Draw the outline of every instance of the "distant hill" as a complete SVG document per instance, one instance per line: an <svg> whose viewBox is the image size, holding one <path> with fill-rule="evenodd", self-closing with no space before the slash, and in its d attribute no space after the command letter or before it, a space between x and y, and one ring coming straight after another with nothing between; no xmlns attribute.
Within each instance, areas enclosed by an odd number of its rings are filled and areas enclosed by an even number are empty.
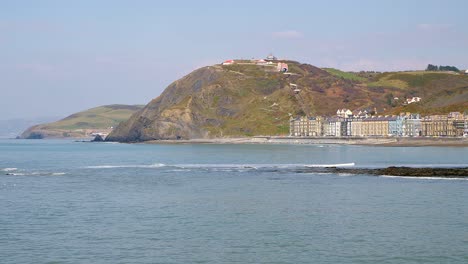
<svg viewBox="0 0 468 264"><path fill-rule="evenodd" d="M121 122L126 120L133 114L142 108L144 106L136 105L107 105L105 106L97 107L73 114L65 118L55 122L37 125L33 126L29 128L21 134L21 138L57 138L72 137L76 138L85 137L89 137L92 132L108 133Z"/></svg>
<svg viewBox="0 0 468 264"><path fill-rule="evenodd" d="M25 130L33 125L40 123L44 123L59 119L59 117L40 117L38 118L20 118L5 120L0 120L0 138L15 138L21 134Z"/></svg>
<svg viewBox="0 0 468 264"><path fill-rule="evenodd" d="M422 72L358 73L343 72L335 69L322 69L306 64L290 61L281 61L289 65L289 75L277 71L275 65L256 65L243 60L241 63L230 65L215 65L201 68L174 82L160 95L126 121L121 123L106 139L112 141L141 141L163 139L228 137L262 135L284 135L288 133L290 116L307 115L333 115L340 108L377 110L378 114L389 114L404 111L420 112L424 114L435 113L445 113L449 111L463 111L467 108L468 76L446 72ZM403 105L404 100L414 96L422 97L422 102Z"/></svg>

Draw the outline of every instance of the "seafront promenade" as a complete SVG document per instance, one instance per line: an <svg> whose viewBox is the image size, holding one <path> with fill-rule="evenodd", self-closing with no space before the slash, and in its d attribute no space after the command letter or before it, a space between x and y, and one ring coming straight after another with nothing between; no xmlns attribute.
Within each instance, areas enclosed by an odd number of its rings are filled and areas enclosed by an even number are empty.
<svg viewBox="0 0 468 264"><path fill-rule="evenodd" d="M256 137L253 141L257 141L266 143L289 144L336 144L359 145L370 145L393 146L468 146L468 138L452 138L444 137L446 138L426 137Z"/></svg>
<svg viewBox="0 0 468 264"><path fill-rule="evenodd" d="M331 144L354 145L399 146L443 146L468 147L468 138L444 138L416 137L412 138L392 137L314 137L262 136L256 136L254 137L224 138L202 139L176 140L156 140L144 142L150 144L308 144L312 145Z"/></svg>

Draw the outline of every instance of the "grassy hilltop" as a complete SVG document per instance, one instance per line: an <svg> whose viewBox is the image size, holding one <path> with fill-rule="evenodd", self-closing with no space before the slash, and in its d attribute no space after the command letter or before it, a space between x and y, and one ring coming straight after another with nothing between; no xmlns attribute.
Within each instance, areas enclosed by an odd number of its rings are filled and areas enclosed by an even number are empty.
<svg viewBox="0 0 468 264"><path fill-rule="evenodd" d="M368 109L376 109L381 114L398 113L402 111L420 112L424 114L435 113L444 113L450 111L463 111L467 108L468 76L442 72L402 72L380 73L350 73L332 69L322 69L306 64L290 61L283 61L289 64L289 74L278 73L275 67L250 64L216 65L201 68L174 82L161 94L128 120L122 123L109 135L108 140L115 141L143 141L157 139L196 138L206 138L263 135L283 135L288 133L290 116L307 115L333 115L338 108L348 108L353 110ZM423 101L404 106L403 101L414 96L421 97ZM294 92L295 87L290 84L295 84L300 91Z"/></svg>
<svg viewBox="0 0 468 264"><path fill-rule="evenodd" d="M92 132L110 132L112 127L116 127L121 122L127 120L130 116L143 107L144 106L132 105L107 105L105 106L97 107L73 114L65 118L55 122L37 125L30 128L21 134L21 138L43 138L86 137Z"/></svg>

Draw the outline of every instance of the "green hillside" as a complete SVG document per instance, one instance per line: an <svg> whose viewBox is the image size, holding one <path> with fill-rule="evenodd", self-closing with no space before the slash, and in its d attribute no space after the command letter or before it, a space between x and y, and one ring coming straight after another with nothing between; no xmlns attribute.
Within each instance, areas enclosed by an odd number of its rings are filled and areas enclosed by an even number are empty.
<svg viewBox="0 0 468 264"><path fill-rule="evenodd" d="M413 72L397 72L383 73L376 76L371 82L367 83L368 87L380 88L384 87L394 89L391 93L386 94L387 99L396 97L400 100L388 100L387 106L383 105L384 112L388 113L397 114L401 112L412 112L424 114L445 114L452 111L456 111L463 112L468 110L468 75L458 74L451 72L439 72L415 71ZM405 98L410 98L414 96L422 98L421 102L404 105Z"/></svg>
<svg viewBox="0 0 468 264"><path fill-rule="evenodd" d="M22 138L40 138L53 137L57 138L64 137L86 137L92 132L98 132L107 133L111 131L113 127L117 126L121 122L127 120L130 116L143 107L139 105L107 105L90 109L73 114L65 118L55 122L37 125L30 128L21 135Z"/></svg>
<svg viewBox="0 0 468 264"><path fill-rule="evenodd" d="M362 77L357 74L353 72L345 72L337 69L331 68L323 68L324 70L333 75L341 78L355 81L364 82L367 80L366 78Z"/></svg>

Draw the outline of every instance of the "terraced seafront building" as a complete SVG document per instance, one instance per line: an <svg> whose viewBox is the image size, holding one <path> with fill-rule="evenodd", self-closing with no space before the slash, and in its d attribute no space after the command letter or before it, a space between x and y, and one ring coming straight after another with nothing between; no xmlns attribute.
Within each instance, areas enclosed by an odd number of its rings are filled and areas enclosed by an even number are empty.
<svg viewBox="0 0 468 264"><path fill-rule="evenodd" d="M302 116L304 117L299 117L295 119L291 119L290 128L290 135L293 136L311 136L313 137L318 136L322 136L323 134L323 118L321 117L308 117Z"/></svg>
<svg viewBox="0 0 468 264"><path fill-rule="evenodd" d="M423 136L446 136L450 137L463 136L468 134L468 116L462 114L458 112L452 112L447 115L433 115L422 118L422 126Z"/></svg>
<svg viewBox="0 0 468 264"><path fill-rule="evenodd" d="M457 112L453 112L448 115L438 115L428 116L421 118L419 114L414 114L408 113L397 116L365 116L343 117L332 117L328 118L320 117L302 117L290 119L290 136L303 137L315 136L332 137L415 137L423 136L454 137L468 136L468 116Z"/></svg>

